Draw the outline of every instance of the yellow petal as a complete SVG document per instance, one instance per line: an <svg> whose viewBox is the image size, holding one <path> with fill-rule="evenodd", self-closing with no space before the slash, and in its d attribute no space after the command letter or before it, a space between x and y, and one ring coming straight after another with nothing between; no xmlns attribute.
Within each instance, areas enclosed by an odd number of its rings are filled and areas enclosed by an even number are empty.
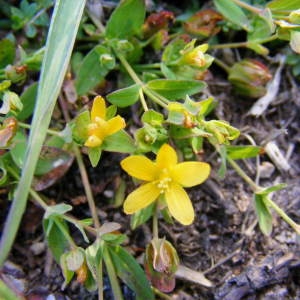
<svg viewBox="0 0 300 300"><path fill-rule="evenodd" d="M125 128L126 124L124 119L118 115L118 116L115 117L107 121L107 125L106 136L111 135L115 133L124 128Z"/></svg>
<svg viewBox="0 0 300 300"><path fill-rule="evenodd" d="M131 176L141 180L148 181L154 181L157 177L157 169L155 164L151 160L144 156L140 155L134 155L128 157L121 161L121 167Z"/></svg>
<svg viewBox="0 0 300 300"><path fill-rule="evenodd" d="M151 182L143 185L128 195L129 196L125 199L124 206L124 212L127 214L132 214L143 208L147 207L149 205L157 199L160 193L160 191L155 184Z"/></svg>
<svg viewBox="0 0 300 300"><path fill-rule="evenodd" d="M159 150L157 154L157 158L156 160L158 168L161 169L168 168L173 166L176 165L177 161L177 155L175 151L170 145L166 144L164 144Z"/></svg>
<svg viewBox="0 0 300 300"><path fill-rule="evenodd" d="M175 183L171 183L168 190L165 192L165 196L168 208L172 216L183 225L189 225L193 222L194 218L194 210L190 199L188 195L183 188L179 185Z"/></svg>
<svg viewBox="0 0 300 300"><path fill-rule="evenodd" d="M183 162L178 164L172 168L171 172L171 176L174 181L185 187L191 187L199 184L206 180L208 178L210 171L210 165L206 163L202 162L194 162L190 161L192 162Z"/></svg>
<svg viewBox="0 0 300 300"><path fill-rule="evenodd" d="M106 107L105 100L100 96L96 96L94 99L91 111L91 121L94 122L95 122L96 117L100 118L105 119L106 113Z"/></svg>
<svg viewBox="0 0 300 300"><path fill-rule="evenodd" d="M91 135L86 141L84 145L87 147L91 147L91 148L100 146L101 145L103 141L98 137L95 135Z"/></svg>

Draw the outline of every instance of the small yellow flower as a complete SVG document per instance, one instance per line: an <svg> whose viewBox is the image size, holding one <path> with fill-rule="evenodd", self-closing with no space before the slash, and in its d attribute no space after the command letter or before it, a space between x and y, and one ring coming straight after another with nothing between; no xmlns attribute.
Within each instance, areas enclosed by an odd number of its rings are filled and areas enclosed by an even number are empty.
<svg viewBox="0 0 300 300"><path fill-rule="evenodd" d="M183 187L191 187L200 184L208 178L210 171L210 165L203 162L197 162L191 161L178 163L177 155L174 149L167 144L164 144L157 153L157 157L155 163L143 155L135 155L125 158L121 163L122 168L130 175L146 182L142 185L130 194L129 194L124 203L124 210L126 214L132 214L154 202L161 195L165 196L166 203L171 214L175 219L184 225L188 225L192 223L194 219L194 210L190 199Z"/></svg>
<svg viewBox="0 0 300 300"><path fill-rule="evenodd" d="M123 118L118 115L106 121L106 109L105 100L101 96L97 96L94 100L92 108L90 117L92 122L88 126L88 138L84 145L88 147L97 147L101 145L106 137L111 135L117 132L125 127L125 122Z"/></svg>

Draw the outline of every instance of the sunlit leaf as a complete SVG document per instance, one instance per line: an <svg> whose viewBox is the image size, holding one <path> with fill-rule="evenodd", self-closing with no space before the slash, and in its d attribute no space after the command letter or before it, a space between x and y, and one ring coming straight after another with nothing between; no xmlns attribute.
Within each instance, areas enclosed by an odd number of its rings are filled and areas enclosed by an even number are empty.
<svg viewBox="0 0 300 300"><path fill-rule="evenodd" d="M79 70L76 78L75 83L76 90L78 95L82 95L88 92L98 84L102 81L109 71L109 69L104 67L100 65L100 56L104 54L110 54L110 51L105 47L101 45L98 45L92 49L85 57L80 65L80 69Z"/></svg>
<svg viewBox="0 0 300 300"><path fill-rule="evenodd" d="M136 260L125 250L119 246L109 246L108 250L111 255L112 260L117 274L136 294L136 300L143 300L145 299L150 300L154 299L154 296L147 279L142 269Z"/></svg>
<svg viewBox="0 0 300 300"><path fill-rule="evenodd" d="M22 111L18 113L17 118L17 119L21 121L26 119L32 115L34 108L36 100L37 94L38 85L36 82L32 84L21 94L20 99L23 105L23 107Z"/></svg>
<svg viewBox="0 0 300 300"><path fill-rule="evenodd" d="M115 105L119 107L126 107L131 105L138 101L139 97L140 86L139 84L135 84L131 86L129 86L129 87L117 90L107 95L107 99L110 103Z"/></svg>
<svg viewBox="0 0 300 300"><path fill-rule="evenodd" d="M250 27L249 21L246 15L240 7L232 1L224 0L214 0L214 3L218 11L226 18L231 22L239 26L247 31L251 28Z"/></svg>
<svg viewBox="0 0 300 300"><path fill-rule="evenodd" d="M300 5L299 0L288 0L290 1L284 0L275 0L271 1L266 4L268 8L269 8L272 10L279 10L284 11L291 10L295 10L299 9Z"/></svg>
<svg viewBox="0 0 300 300"><path fill-rule="evenodd" d="M260 230L266 235L270 235L272 231L272 215L268 207L265 202L266 197L268 197L267 195L255 194L255 209L257 214Z"/></svg>
<svg viewBox="0 0 300 300"><path fill-rule="evenodd" d="M106 37L112 39L112 38L125 39L131 36L140 31L145 18L145 1L141 0L125 0L120 2L119 6L115 9L111 16L106 25Z"/></svg>
<svg viewBox="0 0 300 300"><path fill-rule="evenodd" d="M113 152L127 153L131 153L135 151L136 149L134 140L123 130L121 130L116 133L112 135L106 137L101 147L102 149L103 150Z"/></svg>
<svg viewBox="0 0 300 300"><path fill-rule="evenodd" d="M185 98L188 95L192 95L201 92L206 86L207 85L203 82L195 80L176 80L160 79L156 79L158 80L154 80L147 82L146 87L152 90L170 100L177 100Z"/></svg>
<svg viewBox="0 0 300 300"><path fill-rule="evenodd" d="M261 147L249 145L245 146L240 145L236 146L237 145L231 146L232 145L227 145L226 148L227 155L232 159L243 159L255 157L262 151L262 148Z"/></svg>

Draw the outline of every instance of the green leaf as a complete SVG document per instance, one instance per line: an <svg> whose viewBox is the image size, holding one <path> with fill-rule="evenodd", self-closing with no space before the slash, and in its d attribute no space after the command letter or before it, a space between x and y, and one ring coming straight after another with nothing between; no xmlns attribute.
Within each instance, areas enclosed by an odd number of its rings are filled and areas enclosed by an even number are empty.
<svg viewBox="0 0 300 300"><path fill-rule="evenodd" d="M113 152L127 153L131 153L135 151L136 149L134 141L124 130L121 130L116 133L105 138L105 139L101 147L102 149L103 150Z"/></svg>
<svg viewBox="0 0 300 300"><path fill-rule="evenodd" d="M15 47L13 42L7 39L2 39L0 42L0 68L5 68L7 65L12 64L13 64L15 57Z"/></svg>
<svg viewBox="0 0 300 300"><path fill-rule="evenodd" d="M44 230L48 245L57 263L59 263L62 255L65 252L69 245L67 240L62 232L60 227L64 227L64 230L68 231L68 228L65 222L63 220L55 218L47 219L43 219L43 224ZM60 225L57 225L59 221Z"/></svg>
<svg viewBox="0 0 300 300"><path fill-rule="evenodd" d="M100 265L103 258L103 241L102 244L98 238L96 241L85 250L86 260L88 267L91 272L94 279L97 280L100 275L100 272L102 272L101 268L100 270Z"/></svg>
<svg viewBox="0 0 300 300"><path fill-rule="evenodd" d="M223 144L220 148L220 151L219 151L221 159L221 163L220 167L218 171L218 175L219 175L222 180L223 178L224 180L227 169L227 157L226 148Z"/></svg>
<svg viewBox="0 0 300 300"><path fill-rule="evenodd" d="M72 210L72 206L67 204L61 203L56 205L50 206L48 206L46 210L44 215L44 219L49 219L49 218L63 215L67 212Z"/></svg>
<svg viewBox="0 0 300 300"><path fill-rule="evenodd" d="M100 160L102 151L101 148L102 147L96 147L94 148L89 148L88 151L88 156L92 166L95 167L97 166Z"/></svg>
<svg viewBox="0 0 300 300"><path fill-rule="evenodd" d="M136 300L142 300L146 299L149 300L154 300L154 296L148 281L142 269L135 259L125 250L119 246L111 246L107 248L111 256L118 277L122 279L125 283L127 285L136 293Z"/></svg>
<svg viewBox="0 0 300 300"><path fill-rule="evenodd" d="M62 270L63 275L65 280L62 286L62 290L64 289L67 284L71 281L74 275L74 272L70 270L69 269L67 265L67 258L69 254L69 252L65 252L67 253L63 253L60 258L60 266Z"/></svg>
<svg viewBox="0 0 300 300"><path fill-rule="evenodd" d="M68 269L72 271L76 271L77 270L81 267L84 262L85 254L83 249L79 247L76 248L68 252L66 258L66 264Z"/></svg>
<svg viewBox="0 0 300 300"><path fill-rule="evenodd" d="M238 146L233 146L227 145L226 148L227 156L232 159L236 160L237 159L245 159L255 157L262 151L261 147L249 145L245 146L240 145Z"/></svg>
<svg viewBox="0 0 300 300"><path fill-rule="evenodd" d="M250 26L248 18L240 7L232 1L224 0L213 0L214 4L219 12L226 18L231 22L239 26L245 30L248 31L250 30Z"/></svg>
<svg viewBox="0 0 300 300"><path fill-rule="evenodd" d="M32 122L29 140L27 146L26 156L22 172L7 219L2 233L2 237L0 243L0 267L4 263L13 243L24 211L26 206L26 202L31 185L38 158L47 132L58 95L68 67L71 54L85 4L85 0L71 1L67 1L57 0L55 4L46 43L46 50L41 71L36 105ZM57 242L62 243L58 238Z"/></svg>
<svg viewBox="0 0 300 300"><path fill-rule="evenodd" d="M146 87L154 91L163 96L169 100L178 100L186 97L186 95L192 95L201 92L206 86L207 85L203 82L195 80L176 80L160 79L156 79L158 80L154 80L147 82Z"/></svg>
<svg viewBox="0 0 300 300"><path fill-rule="evenodd" d="M132 229L133 230L137 228L137 227L147 222L153 214L155 203L152 203L145 208L140 210L131 216L130 225Z"/></svg>
<svg viewBox="0 0 300 300"><path fill-rule="evenodd" d="M267 7L272 10L280 10L284 11L289 10L295 10L299 9L300 5L300 1L298 0L288 0L290 1L284 0L274 0L267 3Z"/></svg>
<svg viewBox="0 0 300 300"><path fill-rule="evenodd" d="M266 200L267 195L255 194L255 209L257 214L259 225L260 228L263 233L268 236L271 234L272 230L272 216L270 211L268 207L265 202Z"/></svg>
<svg viewBox="0 0 300 300"><path fill-rule="evenodd" d="M38 86L37 82L36 82L32 84L21 94L20 99L23 105L23 107L22 111L18 113L17 118L17 119L21 121L26 119L32 115L35 105L36 101Z"/></svg>
<svg viewBox="0 0 300 300"><path fill-rule="evenodd" d="M125 39L141 31L142 25L144 21L146 11L145 8L145 0L123 0L114 11L110 17L106 25L106 34L105 32L106 37L111 39L115 38L120 39Z"/></svg>
<svg viewBox="0 0 300 300"><path fill-rule="evenodd" d="M164 115L154 110L150 109L143 114L141 119L143 123L147 123L151 125L152 126L161 126L164 120Z"/></svg>
<svg viewBox="0 0 300 300"><path fill-rule="evenodd" d="M79 69L77 77L75 81L75 86L78 96L83 95L90 91L93 88L102 81L109 71L109 69L100 64L100 59L101 55L106 54L110 55L110 51L105 47L101 45L98 45L92 49L85 57L82 62Z"/></svg>
<svg viewBox="0 0 300 300"><path fill-rule="evenodd" d="M279 184L266 188L259 192L257 192L257 194L262 195L267 195L273 192L281 190L287 187L287 184L283 183L282 183L280 184Z"/></svg>
<svg viewBox="0 0 300 300"><path fill-rule="evenodd" d="M0 161L0 186L4 185L6 183L7 177L7 172L5 164L3 158L1 158Z"/></svg>
<svg viewBox="0 0 300 300"><path fill-rule="evenodd" d="M126 88L120 89L109 94L106 97L109 102L119 107L126 107L132 105L139 100L139 92L141 87L138 83L133 85Z"/></svg>

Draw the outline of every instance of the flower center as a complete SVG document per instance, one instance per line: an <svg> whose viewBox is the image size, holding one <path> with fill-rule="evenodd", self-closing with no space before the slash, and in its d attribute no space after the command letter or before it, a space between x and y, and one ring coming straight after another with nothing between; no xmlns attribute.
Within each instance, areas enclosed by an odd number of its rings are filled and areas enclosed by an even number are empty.
<svg viewBox="0 0 300 300"><path fill-rule="evenodd" d="M172 180L167 169L165 167L161 172L159 176L159 180L157 182L157 186L159 189L161 194L163 194L169 187L169 185Z"/></svg>

